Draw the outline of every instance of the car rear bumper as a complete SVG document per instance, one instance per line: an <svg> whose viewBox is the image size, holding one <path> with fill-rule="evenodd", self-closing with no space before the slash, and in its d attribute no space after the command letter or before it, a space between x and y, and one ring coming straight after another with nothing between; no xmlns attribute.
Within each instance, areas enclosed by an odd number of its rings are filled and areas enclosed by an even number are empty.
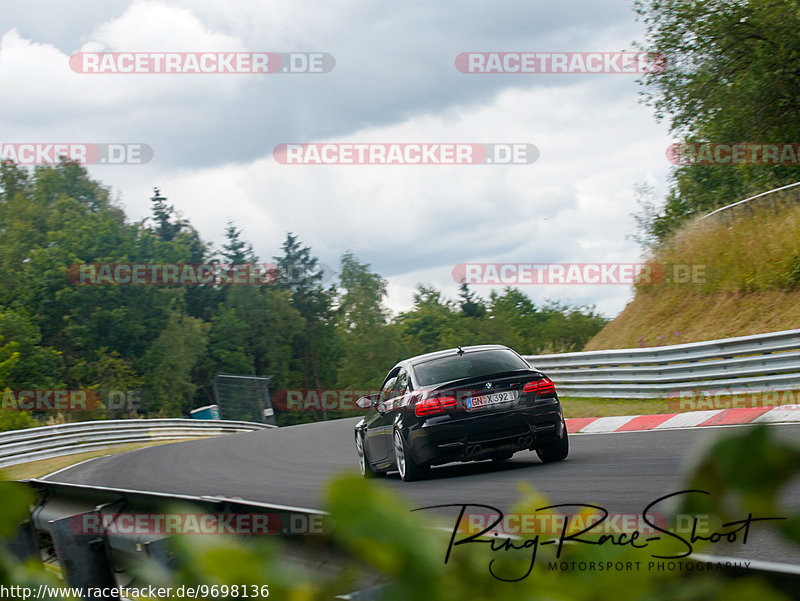
<svg viewBox="0 0 800 601"><path fill-rule="evenodd" d="M473 415L461 413L456 416L436 416L411 426L408 431L408 443L410 452L417 463L434 465L455 461L469 461L526 449L533 449L555 443L564 433L564 424L560 404L556 398L540 400L531 405L507 410L481 411Z"/></svg>

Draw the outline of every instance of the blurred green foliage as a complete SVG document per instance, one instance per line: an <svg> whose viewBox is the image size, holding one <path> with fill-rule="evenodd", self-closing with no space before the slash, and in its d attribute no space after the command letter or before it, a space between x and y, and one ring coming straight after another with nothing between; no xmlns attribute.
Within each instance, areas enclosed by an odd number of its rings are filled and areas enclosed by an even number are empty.
<svg viewBox="0 0 800 601"><path fill-rule="evenodd" d="M33 418L29 412L21 411L0 411L0 432L3 432L34 427L41 425L38 421Z"/></svg>

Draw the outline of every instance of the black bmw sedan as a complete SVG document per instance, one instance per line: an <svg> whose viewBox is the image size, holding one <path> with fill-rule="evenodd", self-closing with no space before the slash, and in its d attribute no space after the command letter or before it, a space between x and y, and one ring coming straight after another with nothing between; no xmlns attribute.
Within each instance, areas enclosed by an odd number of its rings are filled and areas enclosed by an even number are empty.
<svg viewBox="0 0 800 601"><path fill-rule="evenodd" d="M387 375L378 394L358 399L359 407L372 410L355 426L355 445L362 474L366 477L395 470L407 481L424 478L432 466L456 461L507 460L520 450L534 450L543 462L559 461L567 457L569 449L568 437L560 403L553 382L526 362L519 354L502 345L482 345L439 351L400 361Z"/></svg>

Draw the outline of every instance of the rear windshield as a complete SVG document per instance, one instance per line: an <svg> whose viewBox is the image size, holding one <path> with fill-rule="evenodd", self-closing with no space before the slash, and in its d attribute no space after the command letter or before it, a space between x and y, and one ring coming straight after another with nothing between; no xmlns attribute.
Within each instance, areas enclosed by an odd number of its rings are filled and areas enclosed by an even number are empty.
<svg viewBox="0 0 800 601"><path fill-rule="evenodd" d="M499 350L491 350L468 352L460 356L455 352L449 356L434 359L415 365L413 369L418 383L422 386L430 386L449 381L466 378L488 376L497 373L517 370L530 369L529 365L517 355L509 350L497 349Z"/></svg>

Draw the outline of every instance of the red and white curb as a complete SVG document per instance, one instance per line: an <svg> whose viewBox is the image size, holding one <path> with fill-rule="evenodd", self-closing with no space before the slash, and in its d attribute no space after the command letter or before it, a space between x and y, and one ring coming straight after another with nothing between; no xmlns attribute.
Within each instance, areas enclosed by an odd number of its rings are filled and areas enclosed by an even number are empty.
<svg viewBox="0 0 800 601"><path fill-rule="evenodd" d="M651 430L758 423L783 423L800 422L800 404L775 407L739 408L696 411L680 413L631 416L591 417L587 418L569 418L565 420L569 433L600 433Z"/></svg>

